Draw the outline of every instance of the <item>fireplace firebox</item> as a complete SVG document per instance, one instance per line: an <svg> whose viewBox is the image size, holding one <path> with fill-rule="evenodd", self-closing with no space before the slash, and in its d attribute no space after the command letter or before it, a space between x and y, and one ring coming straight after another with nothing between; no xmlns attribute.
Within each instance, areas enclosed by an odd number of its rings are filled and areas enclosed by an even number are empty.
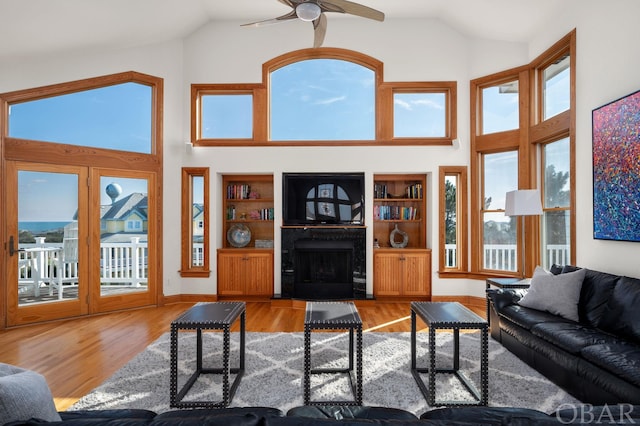
<svg viewBox="0 0 640 426"><path fill-rule="evenodd" d="M282 228L282 297L310 300L326 300L357 299L366 297L365 233L363 228L324 229L320 228Z"/></svg>
<svg viewBox="0 0 640 426"><path fill-rule="evenodd" d="M295 253L294 298L314 298L327 299L336 298L353 298L353 276L352 271L353 241L315 240L297 240L294 245Z"/></svg>

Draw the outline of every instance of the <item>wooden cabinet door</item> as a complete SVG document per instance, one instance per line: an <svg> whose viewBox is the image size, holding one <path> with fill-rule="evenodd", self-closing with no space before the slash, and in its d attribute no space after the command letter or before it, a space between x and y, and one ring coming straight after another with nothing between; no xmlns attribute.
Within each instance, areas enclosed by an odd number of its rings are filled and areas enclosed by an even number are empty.
<svg viewBox="0 0 640 426"><path fill-rule="evenodd" d="M234 295L244 295L245 273L246 261L244 261L245 253L218 253L218 294L223 296Z"/></svg>
<svg viewBox="0 0 640 426"><path fill-rule="evenodd" d="M374 252L374 295L379 297L390 296L395 296L408 298L419 297L423 300L431 295L431 250L392 249L388 250L384 249Z"/></svg>
<svg viewBox="0 0 640 426"><path fill-rule="evenodd" d="M405 278L404 282L403 295L408 296L426 296L430 294L430 263L428 253L403 253L404 274Z"/></svg>
<svg viewBox="0 0 640 426"><path fill-rule="evenodd" d="M246 275L245 290L245 294L249 296L272 296L273 292L273 276L274 272L273 265L273 257L271 252L248 253L243 260L243 265Z"/></svg>
<svg viewBox="0 0 640 426"><path fill-rule="evenodd" d="M260 251L239 250L232 249L218 251L218 295L223 296L271 296L273 293L273 252L268 250Z"/></svg>
<svg viewBox="0 0 640 426"><path fill-rule="evenodd" d="M402 283L404 279L404 269L398 253L376 253L374 256L374 295L379 296L400 296L402 293Z"/></svg>

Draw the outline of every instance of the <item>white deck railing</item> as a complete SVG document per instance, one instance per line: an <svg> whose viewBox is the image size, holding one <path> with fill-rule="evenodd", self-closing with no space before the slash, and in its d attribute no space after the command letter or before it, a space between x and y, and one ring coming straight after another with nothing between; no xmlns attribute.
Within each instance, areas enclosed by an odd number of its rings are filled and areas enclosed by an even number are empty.
<svg viewBox="0 0 640 426"><path fill-rule="evenodd" d="M44 238L38 236L36 244L20 244L18 255L18 285L21 292L33 288L35 296L39 296L41 289L46 289L52 295L58 290L58 298L62 299L62 289L66 286L78 286L78 260L64 260L64 248L58 243L46 243ZM138 237L132 237L129 243L100 243L100 285L111 286L141 287L148 283L148 247L146 242L140 242ZM511 271L517 271L516 245L500 244L489 244L484 246L484 269ZM547 245L545 265L549 266L555 263L561 265L567 264L569 257L569 245ZM457 246L448 243L445 247L445 266L455 267ZM203 244L196 243L193 247L193 266L203 265Z"/></svg>
<svg viewBox="0 0 640 426"><path fill-rule="evenodd" d="M34 296L39 296L42 289L47 290L51 296L56 292L59 299L63 299L63 288L78 286L78 263L76 259L65 259L65 249L58 243L45 243L45 238L39 236L34 244L20 244L18 253L18 287L21 292L33 289ZM101 286L141 287L147 284L148 276L148 247L146 242L140 242L138 237L132 237L130 242L124 243L100 243L100 278Z"/></svg>
<svg viewBox="0 0 640 426"><path fill-rule="evenodd" d="M484 246L484 269L494 270L517 271L517 262L516 258L517 250L516 245L493 244ZM564 265L569 262L569 245L547 245L544 262L543 264L548 267L554 264ZM445 267L456 267L457 246L454 244L447 244L445 247Z"/></svg>

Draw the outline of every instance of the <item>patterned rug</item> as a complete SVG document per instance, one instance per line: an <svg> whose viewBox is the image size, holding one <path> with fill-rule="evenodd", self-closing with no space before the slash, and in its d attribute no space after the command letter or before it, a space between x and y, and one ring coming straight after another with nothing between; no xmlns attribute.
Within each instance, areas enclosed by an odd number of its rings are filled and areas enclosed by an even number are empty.
<svg viewBox="0 0 640 426"><path fill-rule="evenodd" d="M284 411L303 404L303 391L302 384L304 345L303 333L258 333L246 333L245 372L230 406L266 406L279 408ZM387 333L365 332L363 336L363 405L401 408L419 415L430 409L421 393L410 371L410 333ZM170 339L168 332L150 345L104 383L76 403L70 410L118 408L144 408L159 412L169 411L169 391ZM521 361L494 340L489 339L489 405L524 407L552 413L560 404L579 402ZM313 332L312 337L312 368L342 367L347 365L348 333ZM312 400L339 399L352 399L347 374L323 374L311 376ZM479 388L480 354L479 333L465 333L460 335L460 368ZM179 364L178 384L179 390L195 369L195 332L181 332L179 338ZM220 401L222 392L221 375L201 375L184 400L205 400ZM437 374L437 400L472 400L456 376L446 374ZM218 332L203 333L204 367L220 367L221 363L222 334ZM452 333L437 333L437 368L452 368ZM418 367L427 367L428 333L418 333ZM231 368L238 365L238 333L231 333Z"/></svg>

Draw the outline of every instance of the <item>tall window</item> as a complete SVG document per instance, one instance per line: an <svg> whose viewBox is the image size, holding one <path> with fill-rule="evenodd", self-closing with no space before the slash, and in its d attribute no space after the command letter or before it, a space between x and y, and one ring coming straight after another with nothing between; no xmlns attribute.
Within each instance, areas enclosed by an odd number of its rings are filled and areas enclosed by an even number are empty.
<svg viewBox="0 0 640 426"><path fill-rule="evenodd" d="M553 263L562 264L575 263L575 177L571 167L575 162L575 135L571 132L575 127L575 48L576 32L572 31L527 65L471 81L472 128L476 130L471 137L471 185L483 191L481 196L472 191L472 245L482 254L472 257L472 272L503 271L506 276L530 276L536 264L549 268ZM509 190L538 188L543 195L543 216L529 216L523 222L525 227L517 227L516 218L504 217L504 193ZM516 242L522 240L522 232L526 232L527 243L519 254L516 249ZM528 270L522 271L517 266L525 264Z"/></svg>
<svg viewBox="0 0 640 426"><path fill-rule="evenodd" d="M440 250L440 256L439 269L440 273L453 272L462 272L467 270L467 167L441 166L439 172L440 192L439 196L440 238L439 244Z"/></svg>
<svg viewBox="0 0 640 426"><path fill-rule="evenodd" d="M543 196L543 213L541 224L540 264L547 268L555 264L563 265L575 262L575 174L572 169L575 159L575 136L571 131L575 126L575 96L572 83L575 79L575 31L565 37L536 60L533 65L537 83L533 104L539 106L537 120L531 127L531 142L540 159L539 163L538 179Z"/></svg>
<svg viewBox="0 0 640 426"><path fill-rule="evenodd" d="M516 247L516 217L507 217L504 213L506 192L517 189L518 185L518 154L516 150L492 154L484 154L482 160L484 181L482 189L481 212L483 225L482 234L482 269L487 270L517 271L518 265Z"/></svg>
<svg viewBox="0 0 640 426"><path fill-rule="evenodd" d="M570 263L571 243L570 211L571 207L571 191L570 178L571 172L570 161L569 138L564 138L558 141L542 145L542 163L544 173L542 183L543 191L542 245L542 265L547 269L554 264L564 265Z"/></svg>
<svg viewBox="0 0 640 426"><path fill-rule="evenodd" d="M180 274L184 277L206 277L210 276L209 258L210 254L209 249L209 168L182 168L182 198L181 202L182 226L181 230L182 234L181 267Z"/></svg>

